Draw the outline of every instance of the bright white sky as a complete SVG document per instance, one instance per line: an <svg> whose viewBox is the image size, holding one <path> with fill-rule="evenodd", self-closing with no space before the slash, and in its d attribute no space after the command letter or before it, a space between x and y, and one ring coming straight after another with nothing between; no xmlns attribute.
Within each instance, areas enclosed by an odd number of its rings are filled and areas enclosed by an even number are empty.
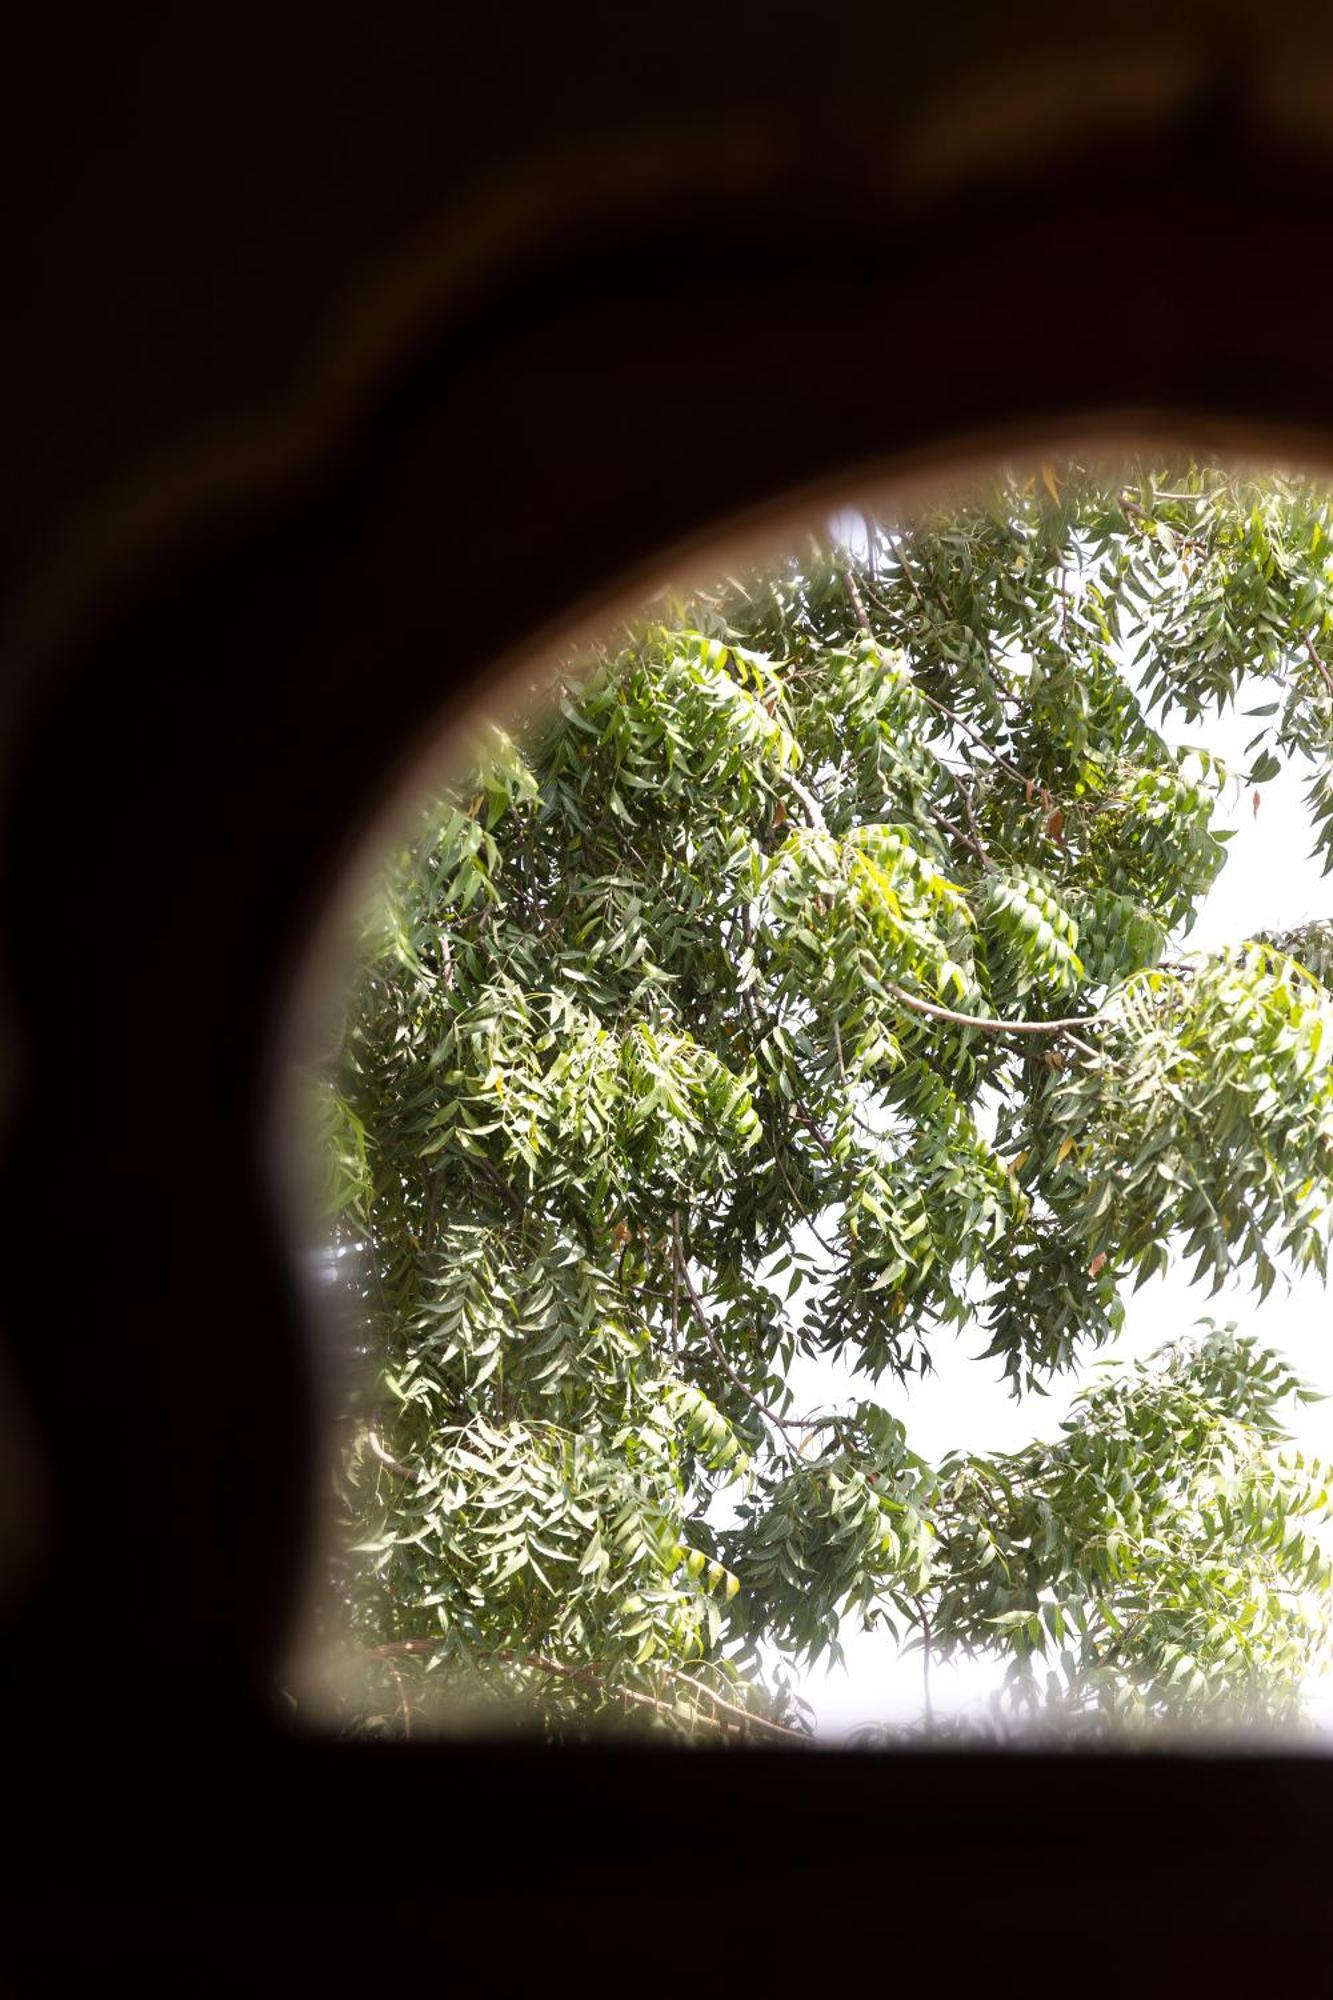
<svg viewBox="0 0 1333 2000"><path fill-rule="evenodd" d="M985 1339L964 1334L932 1349L935 1373L902 1389L892 1381L853 1388L850 1373L831 1362L800 1363L793 1374L797 1410L845 1403L851 1393L874 1394L905 1420L911 1447L932 1461L953 1449L1013 1450L1040 1436L1052 1436L1087 1374L1067 1376L1045 1397L1013 1402L994 1361L976 1361ZM1191 951L1333 913L1333 875L1325 880L1309 855L1312 838L1298 770L1290 769L1263 787L1257 816L1250 791L1231 786L1215 823L1235 828L1226 863L1186 943ZM1281 1279L1261 1306L1243 1284L1230 1283L1215 1295L1189 1287L1187 1269L1176 1268L1128 1297L1124 1333L1096 1359L1138 1359L1190 1327L1202 1316L1236 1322L1285 1355L1308 1384L1333 1398L1333 1301L1316 1273L1284 1291ZM836 1741L870 1721L914 1722L922 1715L922 1671L919 1653L899 1658L888 1635L853 1629L850 1620L842 1635L847 1667L819 1667L799 1681L797 1691L814 1706L819 1736ZM1001 1682L1003 1668L980 1663L950 1667L936 1660L930 1680L936 1714L973 1709ZM1173 740L1194 742L1243 767L1245 745L1262 724L1231 712L1190 735L1175 718L1162 731ZM1333 1401L1292 1410L1290 1427L1303 1446L1333 1459ZM1333 1677L1308 1688L1312 1711L1333 1737Z"/></svg>

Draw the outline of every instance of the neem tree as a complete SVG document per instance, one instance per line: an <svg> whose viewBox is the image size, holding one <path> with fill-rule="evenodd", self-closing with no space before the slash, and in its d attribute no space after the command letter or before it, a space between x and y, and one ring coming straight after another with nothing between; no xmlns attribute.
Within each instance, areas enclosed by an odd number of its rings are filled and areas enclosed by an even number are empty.
<svg viewBox="0 0 1333 2000"><path fill-rule="evenodd" d="M343 1285L368 1367L350 1407L339 1484L350 1538L331 1579L331 1616L350 1631L360 1705L401 1727L447 1692L520 1694L553 1733L578 1733L600 1714L712 1738L800 1733L800 1712L759 1660L818 1656L852 1615L934 1650L1007 1656L1010 1709L1068 1722L1285 1717L1326 1640L1325 1474L1284 1442L1280 1409L1300 1385L1252 1340L1222 1329L1086 1391L1057 1443L929 1465L912 1452L891 1393L946 1328L971 1330L1018 1394L1089 1359L1120 1323L1122 1291L1187 1258L1208 1285L1244 1269L1261 1297L1284 1272L1324 1265L1333 1183L1333 1003L1320 980L1322 929L1188 957L1179 943L1226 855L1211 819L1226 773L1208 751L1169 748L1153 721L1180 710L1191 727L1261 684L1247 782L1261 784L1294 758L1307 775L1315 841L1333 857L1333 515L1328 496L1294 481L1053 471L893 531L882 527L664 612L567 676L513 740L499 731L386 873L324 1108ZM786 1385L795 1356L833 1352L863 1383L841 1409L800 1409Z"/></svg>

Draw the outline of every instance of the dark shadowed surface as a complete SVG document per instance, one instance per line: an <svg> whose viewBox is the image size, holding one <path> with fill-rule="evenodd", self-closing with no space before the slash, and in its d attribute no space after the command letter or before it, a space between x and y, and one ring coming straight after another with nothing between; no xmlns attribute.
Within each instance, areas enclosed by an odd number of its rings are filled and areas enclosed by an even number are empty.
<svg viewBox="0 0 1333 2000"><path fill-rule="evenodd" d="M1333 439L1328 207L1333 190L1333 64L1292 18L1119 12L1114 29L984 12L850 7L833 23L741 7L725 23L514 7L495 24L402 3L372 18L138 12L73 39L69 23L36 22L12 75L11 345L1 506L11 639L1 875L9 1061L2 1322L49 1494L45 1537L11 1606L6 1954L17 1990L271 1985L290 1976L518 1992L576 1977L701 1986L926 1967L1038 1980L1046 1941L1108 1935L1151 1991L1186 1969L1294 1971L1322 1934L1331 1768L1302 1760L546 1755L510 1747L356 1749L292 1737L271 1696L310 1546L319 1452L313 1359L265 1168L269 1049L303 946L366 820L430 723L510 647L560 624L666 551L789 491L979 432L1175 419L1193 440Z"/></svg>

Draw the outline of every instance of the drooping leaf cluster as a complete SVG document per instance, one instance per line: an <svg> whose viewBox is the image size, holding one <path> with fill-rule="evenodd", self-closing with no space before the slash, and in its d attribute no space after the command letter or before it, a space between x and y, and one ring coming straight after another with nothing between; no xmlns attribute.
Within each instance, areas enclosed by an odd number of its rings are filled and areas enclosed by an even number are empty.
<svg viewBox="0 0 1333 2000"><path fill-rule="evenodd" d="M1324 1638L1308 1599L1328 1585L1307 1525L1328 1507L1319 1469L1280 1456L1271 1358L1226 1334L1150 1373L1090 1390L1063 1444L931 1467L911 1451L891 1396L947 1329L974 1329L1017 1395L1088 1358L1121 1324L1123 1290L1186 1256L1212 1287L1243 1271L1262 1295L1283 1273L1324 1266L1333 1192L1333 1009L1310 940L1256 939L1211 956L1187 953L1188 926L1226 858L1213 814L1230 772L1166 731L1261 693L1246 782L1300 768L1319 850L1333 857L1333 549L1328 499L1304 484L1195 471L1112 482L1097 468L1017 481L894 530L877 523L646 619L480 746L462 777L420 814L370 913L335 1075L320 1088L339 1287L369 1364L349 1406L339 1490L350 1537L331 1590L388 1713L412 1714L432 1686L527 1699L557 1732L605 1714L702 1734L772 1735L801 1725L760 1661L833 1649L848 1614L1011 1658L1015 1700L1031 1702L1040 1663L1069 1714L1281 1713ZM799 1412L789 1382L800 1356L832 1355L860 1379L842 1410Z"/></svg>
<svg viewBox="0 0 1333 2000"><path fill-rule="evenodd" d="M1119 1721L1266 1722L1297 1717L1301 1678L1327 1643L1331 1567L1326 1537L1317 1531L1329 1512L1328 1472L1285 1442L1277 1407L1302 1388L1280 1361L1228 1327L1177 1345L1167 1356L1082 1392L1057 1444L1036 1444L1012 1456L951 1458L940 1469L938 1576L931 1640L946 1653L990 1651L999 1630L1011 1654L1008 1688L1024 1709L1062 1725L1106 1713Z"/></svg>

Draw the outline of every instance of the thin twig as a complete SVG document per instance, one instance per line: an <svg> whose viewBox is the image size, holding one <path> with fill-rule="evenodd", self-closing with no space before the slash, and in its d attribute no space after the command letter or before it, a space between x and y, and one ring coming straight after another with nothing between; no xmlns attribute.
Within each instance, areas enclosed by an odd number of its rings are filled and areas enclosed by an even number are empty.
<svg viewBox="0 0 1333 2000"><path fill-rule="evenodd" d="M926 609L925 601L916 579L913 569L908 561L904 544L905 537L900 536L895 544L893 551L903 575L908 584L912 594L923 613Z"/></svg>
<svg viewBox="0 0 1333 2000"><path fill-rule="evenodd" d="M799 1121L810 1131L831 1164L835 1167L839 1164L827 1137L814 1119L804 1099L798 1096L794 1100L794 1105Z"/></svg>
<svg viewBox="0 0 1333 2000"><path fill-rule="evenodd" d="M1119 497L1122 510L1130 518L1138 521L1144 528L1155 532L1160 527L1173 538L1177 547L1203 553L1207 545L1202 539L1188 535L1185 531L1144 512L1126 493L1122 492ZM1156 492L1153 499L1179 499L1187 496L1162 492Z"/></svg>
<svg viewBox="0 0 1333 2000"><path fill-rule="evenodd" d="M1061 603L1061 643L1068 652L1068 620L1069 602L1066 587L1066 572L1062 563L1058 570L1058 592Z"/></svg>
<svg viewBox="0 0 1333 2000"><path fill-rule="evenodd" d="M843 571L843 578L859 624L865 636L873 641L875 636L863 601L850 567Z"/></svg>
<svg viewBox="0 0 1333 2000"><path fill-rule="evenodd" d="M789 1178L779 1150L775 1146L773 1154L773 1160L792 1200L820 1247L831 1257L837 1258L840 1253L821 1233Z"/></svg>
<svg viewBox="0 0 1333 2000"><path fill-rule="evenodd" d="M995 866L985 848L977 818L971 785L966 782L959 773L949 769L949 775L960 795L967 824L979 851L983 853L987 867ZM970 776L975 784L976 773L970 758L964 751Z"/></svg>
<svg viewBox="0 0 1333 2000"><path fill-rule="evenodd" d="M838 1256L837 1252L820 1233L788 1176L779 1151L774 1147L774 1161L791 1197L822 1248L831 1256ZM749 1021L757 1053L758 1045L773 1024L765 1025L760 1019L750 990L746 988L740 996ZM837 1162L826 1137L814 1122L802 1100L796 1101L804 1115L803 1121L813 1133L829 1161L836 1166ZM748 948L753 951L753 934L747 905L742 907L743 928Z"/></svg>
<svg viewBox="0 0 1333 2000"><path fill-rule="evenodd" d="M805 1744L811 1740L802 1732L790 1728L786 1725L761 1717L720 1695L710 1688L685 1676L674 1676L693 1692L713 1704L716 1708L735 1716L744 1723Z"/></svg>
<svg viewBox="0 0 1333 2000"><path fill-rule="evenodd" d="M411 1709L407 1699L405 1685L401 1675L393 1664L388 1662L389 1671L398 1688L400 1709L402 1715L404 1740L410 1741L412 1736Z"/></svg>
<svg viewBox="0 0 1333 2000"><path fill-rule="evenodd" d="M1098 1050L1067 1028L1064 1032L1064 1037L1075 1048L1096 1062L1103 1059L1104 1052Z"/></svg>
<svg viewBox="0 0 1333 2000"><path fill-rule="evenodd" d="M1307 633L1304 638L1305 647L1312 663L1316 667L1331 695L1333 695L1333 675L1321 657L1315 647L1312 634Z"/></svg>
<svg viewBox="0 0 1333 2000"><path fill-rule="evenodd" d="M696 1695L713 1704L715 1708L736 1717L746 1725L806 1744L810 1740L803 1733L755 1714L684 1675L673 1674L672 1678ZM542 1655L527 1655L518 1657L518 1663L558 1677L572 1680L589 1679L605 1685L605 1675L592 1665L571 1667ZM638 1690L616 1687L612 1691L630 1702L674 1716L677 1712L673 1705Z"/></svg>
<svg viewBox="0 0 1333 2000"><path fill-rule="evenodd" d="M994 869L995 864L977 839L965 832L934 807L927 808L931 818L939 828L965 848L975 855L984 869Z"/></svg>
<svg viewBox="0 0 1333 2000"><path fill-rule="evenodd" d="M838 1162L827 1137L814 1119L803 1097L796 1095L792 1101L799 1120L812 1133L829 1162L837 1168ZM777 1024L770 1021L767 1025L761 1024L751 995L748 988L742 996L756 1044Z"/></svg>
<svg viewBox="0 0 1333 2000"><path fill-rule="evenodd" d="M673 1258L672 1267L672 1281L670 1315L671 1347L673 1358L679 1357L679 1326L678 1321L679 1275Z"/></svg>
<svg viewBox="0 0 1333 2000"><path fill-rule="evenodd" d="M921 1624L923 1638L922 1649L924 1717L927 1730L933 1728L933 1711L931 1679L933 1632L930 1618L921 1597L914 1597L913 1601L917 1608Z"/></svg>
<svg viewBox="0 0 1333 2000"><path fill-rule="evenodd" d="M996 667L988 649L982 645L982 654L985 667L1000 697L1015 707L1021 706L1020 698ZM900 540L893 550L907 582L923 615L930 616L929 612ZM933 589L943 617L950 624L961 623L950 608L936 583ZM888 615L893 616L891 607L872 591L868 591L872 601Z"/></svg>
<svg viewBox="0 0 1333 2000"><path fill-rule="evenodd" d="M848 1088L848 1079L845 1066L839 1025L836 1015L832 1015L831 1022L836 1059L839 1076L844 1089Z"/></svg>
<svg viewBox="0 0 1333 2000"><path fill-rule="evenodd" d="M745 1709L685 1675L673 1673L672 1678L696 1695L755 1729L807 1744L810 1740L805 1734ZM504 1648L497 1656L507 1663L528 1667L565 1680L607 1683L605 1674L593 1664L570 1666L539 1654L518 1654ZM437 1637L394 1641L368 1650L367 1657L389 1661L394 1657L435 1652L446 1642L441 1634ZM611 1692L630 1703L677 1717L674 1705L638 1690L613 1685Z"/></svg>
<svg viewBox="0 0 1333 2000"><path fill-rule="evenodd" d="M912 684L922 700L957 726L985 751L993 764L1033 793L1039 793L1043 788L994 748L985 732L949 705L928 693L915 680Z"/></svg>
<svg viewBox="0 0 1333 2000"><path fill-rule="evenodd" d="M488 1159L481 1152L468 1155L470 1163L475 1165L490 1184L509 1205L517 1220L521 1223L525 1218L525 1207L521 1198L508 1182L494 1169Z"/></svg>
<svg viewBox="0 0 1333 2000"><path fill-rule="evenodd" d="M784 1432L803 1429L803 1423L782 1416L767 1405L757 1396L730 1363L712 1331L701 1299L691 1278L681 1243L679 1216L675 1215L672 1220L673 1256L698 1325L719 1367L761 1415Z"/></svg>
<svg viewBox="0 0 1333 2000"><path fill-rule="evenodd" d="M402 1463L387 1451L375 1430L371 1429L366 1433L367 1441L373 1454L388 1468L404 1478L411 1478L415 1476L412 1468Z"/></svg>

